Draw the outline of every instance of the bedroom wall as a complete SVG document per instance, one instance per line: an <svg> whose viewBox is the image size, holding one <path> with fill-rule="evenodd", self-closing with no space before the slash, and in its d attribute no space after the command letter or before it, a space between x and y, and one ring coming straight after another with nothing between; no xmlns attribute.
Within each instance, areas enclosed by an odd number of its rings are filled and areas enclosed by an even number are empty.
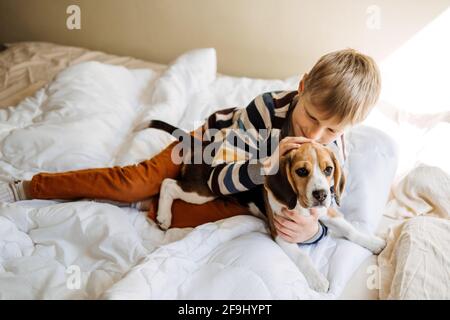
<svg viewBox="0 0 450 320"><path fill-rule="evenodd" d="M186 50L201 47L216 47L218 54L219 72L240 76L271 78L285 77L306 72L321 55L332 50L348 47L353 47L374 56L378 61L387 56L433 19L450 6L450 0L376 0L343 0L339 1L319 0L315 1L299 0L132 0L0 0L0 42L30 41L47 41L90 48L116 54L127 55L160 63L167 63ZM81 13L81 29L69 30L66 26L67 15L66 10L70 4L80 5Z"/></svg>

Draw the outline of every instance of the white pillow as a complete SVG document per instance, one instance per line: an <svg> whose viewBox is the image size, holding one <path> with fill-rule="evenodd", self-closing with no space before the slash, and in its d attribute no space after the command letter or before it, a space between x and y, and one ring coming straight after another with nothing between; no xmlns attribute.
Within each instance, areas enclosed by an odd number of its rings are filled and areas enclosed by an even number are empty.
<svg viewBox="0 0 450 320"><path fill-rule="evenodd" d="M198 49L190 51L178 57L175 61L170 64L168 68L155 83L151 99L152 109L145 116L141 123L148 124L149 120L154 119L163 120L173 125L177 125L180 122L188 104L189 98L194 94L200 91L205 90L216 77L216 51L211 47L206 49Z"/></svg>

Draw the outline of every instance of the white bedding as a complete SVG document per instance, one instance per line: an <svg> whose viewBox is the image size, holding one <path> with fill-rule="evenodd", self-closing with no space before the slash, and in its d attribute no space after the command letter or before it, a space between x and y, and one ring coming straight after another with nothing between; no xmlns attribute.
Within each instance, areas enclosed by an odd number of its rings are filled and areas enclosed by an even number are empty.
<svg viewBox="0 0 450 320"><path fill-rule="evenodd" d="M0 204L0 298L55 299L103 298L112 299L284 299L335 298L339 296L352 274L363 260L370 255L368 251L345 240L326 237L316 245L302 248L310 254L318 268L327 275L331 285L329 294L319 294L309 289L303 276L285 254L269 237L262 222L255 217L239 216L191 229L172 229L165 233L159 230L153 222L146 220L144 212L91 201L65 202L34 200L10 204ZM201 49L182 55L161 74L148 69L134 70L93 62L82 63L68 68L59 74L55 81L18 105L0 111L0 180L7 181L14 179L29 179L38 172L58 172L76 169L133 164L150 157L174 139L167 134L153 129L144 129L149 119L158 118L187 129L195 128L214 110L231 106L244 106L257 95L266 91L296 89L298 78L294 77L284 80L263 80L222 76L216 73L216 57L214 49ZM342 208L348 220L371 233L376 229L395 173L397 153L392 141L378 130L360 126L349 132L347 145L350 156L346 164L351 168ZM79 287L76 279L78 269L82 272Z"/></svg>
<svg viewBox="0 0 450 320"><path fill-rule="evenodd" d="M378 257L380 284L380 299L441 299L448 300L450 296L450 262L449 258L450 236L450 175L438 167L422 165L409 172L393 189L394 197L387 205L385 215L398 219L396 224L390 227L387 233L388 244L385 249Z"/></svg>

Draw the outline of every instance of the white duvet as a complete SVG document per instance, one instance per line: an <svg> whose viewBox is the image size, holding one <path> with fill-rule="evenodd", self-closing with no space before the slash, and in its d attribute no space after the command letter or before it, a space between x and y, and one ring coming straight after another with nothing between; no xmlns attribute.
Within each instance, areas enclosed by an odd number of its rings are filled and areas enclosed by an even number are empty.
<svg viewBox="0 0 450 320"><path fill-rule="evenodd" d="M172 229L164 233L144 217L146 212L90 201L66 202L34 200L10 204L0 203L0 299L95 299L288 299L337 298L354 271L370 252L345 240L326 237L319 244L302 248L311 255L316 265L329 278L331 286L329 294L319 294L309 289L303 276L285 254L270 238L262 221L252 216L238 216L191 229ZM298 79L294 77L284 80L263 80L222 76L216 73L216 57L214 49L199 49L181 56L160 74L149 69L135 70L93 62L82 63L68 68L59 74L55 81L18 105L0 111L0 180L7 181L14 179L29 179L38 172L57 172L78 169L133 164L150 157L174 139L167 134L144 126L151 119L161 119L187 129L196 128L213 110L233 106L246 106L251 99L264 91L296 89ZM381 216L395 171L397 153L392 141L378 130L367 127L357 127L348 134L347 148L350 154L347 164L349 172L346 196L341 207L348 220L368 232L374 231Z"/></svg>

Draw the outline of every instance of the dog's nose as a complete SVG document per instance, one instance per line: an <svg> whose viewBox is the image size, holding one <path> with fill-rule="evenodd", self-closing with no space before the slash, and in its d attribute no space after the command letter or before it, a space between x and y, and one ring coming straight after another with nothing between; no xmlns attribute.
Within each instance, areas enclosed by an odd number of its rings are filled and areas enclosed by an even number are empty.
<svg viewBox="0 0 450 320"><path fill-rule="evenodd" d="M326 190L322 190L324 189L320 190L316 190L312 192L313 197L319 201L321 202L325 200L327 196Z"/></svg>

